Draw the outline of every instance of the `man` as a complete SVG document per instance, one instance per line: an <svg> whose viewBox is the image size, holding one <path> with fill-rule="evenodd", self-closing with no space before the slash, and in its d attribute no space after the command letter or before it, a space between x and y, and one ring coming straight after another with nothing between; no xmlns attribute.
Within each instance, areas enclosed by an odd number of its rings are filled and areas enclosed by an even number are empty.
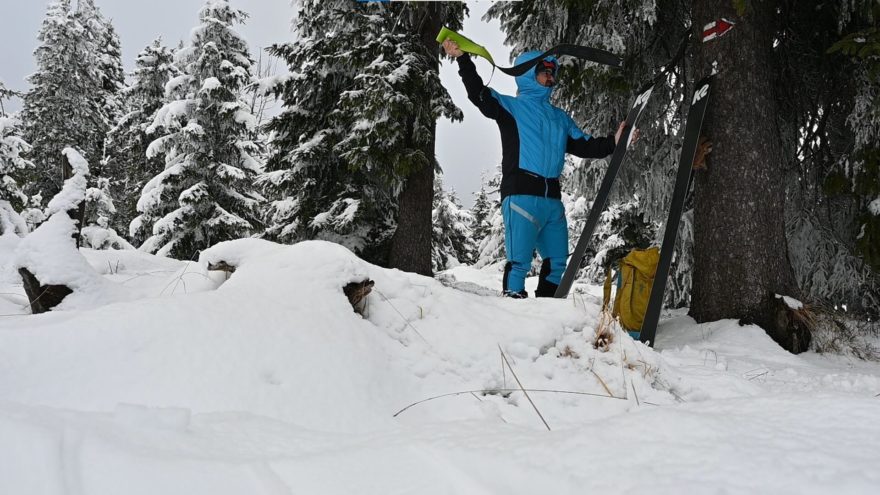
<svg viewBox="0 0 880 495"><path fill-rule="evenodd" d="M614 137L593 137L583 133L566 113L549 102L555 84L558 65L553 56L540 61L534 69L516 78L518 90L516 97L503 95L485 86L468 54L463 53L454 41L446 40L443 44L446 54L456 59L470 101L477 106L483 115L497 122L502 140L502 173L501 192L507 262L503 279L503 294L508 297L526 298L525 281L536 247L542 259L536 297L553 297L564 272L568 255L568 231L558 178L562 170L566 152L584 158L601 158L612 154L624 128L622 122ZM517 57L515 64L535 59L541 52L531 51ZM633 140L637 138L638 130L633 130Z"/></svg>

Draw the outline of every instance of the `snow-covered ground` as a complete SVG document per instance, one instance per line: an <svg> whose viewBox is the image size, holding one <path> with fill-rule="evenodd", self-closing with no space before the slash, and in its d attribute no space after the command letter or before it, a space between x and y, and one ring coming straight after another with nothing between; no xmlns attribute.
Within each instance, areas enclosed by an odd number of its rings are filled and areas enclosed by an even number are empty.
<svg viewBox="0 0 880 495"><path fill-rule="evenodd" d="M880 484L880 365L836 356L787 354L756 327L741 327L731 320L699 325L685 316L673 316L659 328L656 352L618 331L608 351L593 349L594 331L599 322L599 287L567 300L513 300L496 297L500 273L457 267L436 280L369 265L337 245L316 241L286 247L252 239L225 243L204 252L198 262L179 262L130 251L82 251L89 264L108 281L91 297L80 295L49 314L28 315L20 281L12 268L18 240L0 237L0 494L307 494L830 493L876 493ZM363 317L354 313L341 287L368 277L376 282ZM223 260L239 267L233 275L207 271L207 262ZM127 295L107 302L107 286ZM518 379L531 393L514 392Z"/></svg>

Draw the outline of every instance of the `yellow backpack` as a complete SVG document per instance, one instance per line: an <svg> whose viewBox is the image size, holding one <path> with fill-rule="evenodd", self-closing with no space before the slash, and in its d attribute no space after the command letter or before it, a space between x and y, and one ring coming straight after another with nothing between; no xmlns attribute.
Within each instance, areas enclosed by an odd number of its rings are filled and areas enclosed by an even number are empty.
<svg viewBox="0 0 880 495"><path fill-rule="evenodd" d="M648 304L656 270L659 259L659 248L653 247L645 250L634 249L620 261L618 276L618 287L612 309L612 315L617 318L622 326L629 331L640 332ZM610 299L611 285L611 276L610 271L606 275L604 287L604 306L606 308Z"/></svg>

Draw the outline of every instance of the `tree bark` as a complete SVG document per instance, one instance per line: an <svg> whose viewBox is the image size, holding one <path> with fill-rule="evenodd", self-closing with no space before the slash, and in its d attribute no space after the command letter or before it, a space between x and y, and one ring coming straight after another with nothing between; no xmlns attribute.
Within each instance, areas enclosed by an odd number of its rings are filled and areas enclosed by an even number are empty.
<svg viewBox="0 0 880 495"><path fill-rule="evenodd" d="M70 288L64 285L43 285L27 268L19 268L18 271L22 279L24 288L29 300L31 310L33 314L37 314L50 311L56 306L61 303L64 298L73 292Z"/></svg>
<svg viewBox="0 0 880 495"><path fill-rule="evenodd" d="M433 276L431 258L433 190L434 170L436 166L435 149L436 124L430 128L430 138L423 151L430 160L428 164L410 173L398 198L398 218L396 231L392 237L389 259L389 267L429 276ZM426 53L433 53L436 60L436 67L439 71L439 52L435 38L441 27L441 9L433 6L425 6L426 12L416 27Z"/></svg>
<svg viewBox="0 0 880 495"><path fill-rule="evenodd" d="M714 146L706 171L697 171L695 181L695 260L691 314L698 322L732 318L762 326L774 340L792 352L805 351L809 344L809 334L794 329L775 295L780 294L799 298L799 292L788 256L784 218L784 183L781 135L777 123L777 105L774 96L772 52L774 31L774 2L753 2L744 16L738 17L730 0L693 0L695 64L696 78L709 74L715 61L719 72L713 83L704 129ZM702 44L700 34L702 26L723 16L737 24L726 36Z"/></svg>

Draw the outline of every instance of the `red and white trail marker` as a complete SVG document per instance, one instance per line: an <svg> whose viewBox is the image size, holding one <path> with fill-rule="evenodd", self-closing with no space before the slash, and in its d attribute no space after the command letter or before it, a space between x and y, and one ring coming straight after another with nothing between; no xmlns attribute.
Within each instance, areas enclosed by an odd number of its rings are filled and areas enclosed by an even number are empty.
<svg viewBox="0 0 880 495"><path fill-rule="evenodd" d="M722 18L718 20L708 23L703 27L702 40L704 43L722 36L732 29L735 24L727 19Z"/></svg>

